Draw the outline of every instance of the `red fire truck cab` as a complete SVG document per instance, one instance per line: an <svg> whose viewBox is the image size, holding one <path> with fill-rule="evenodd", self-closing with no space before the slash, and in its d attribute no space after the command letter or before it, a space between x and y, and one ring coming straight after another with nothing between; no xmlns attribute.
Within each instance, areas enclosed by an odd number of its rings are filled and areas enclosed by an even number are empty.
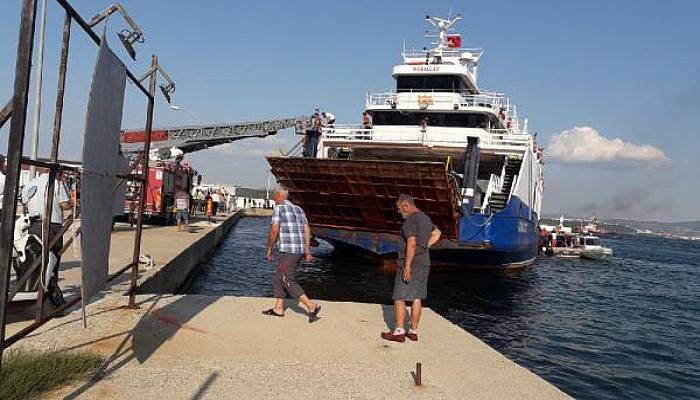
<svg viewBox="0 0 700 400"><path fill-rule="evenodd" d="M189 164L163 161L157 161L149 163L148 178L146 190L146 198L143 216L152 223L168 224L174 221L174 214L175 195L178 190L182 190L190 194L196 173ZM127 189L125 208L125 218L132 221L138 209L138 197L134 195L138 189L137 183L129 181Z"/></svg>

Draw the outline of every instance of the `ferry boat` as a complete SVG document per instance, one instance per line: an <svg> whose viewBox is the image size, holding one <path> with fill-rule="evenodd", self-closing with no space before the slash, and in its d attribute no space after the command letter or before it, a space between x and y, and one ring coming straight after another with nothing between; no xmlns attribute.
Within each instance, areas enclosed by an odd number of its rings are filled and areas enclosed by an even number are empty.
<svg viewBox="0 0 700 400"><path fill-rule="evenodd" d="M527 120L519 121L515 106L505 94L482 89L477 84L478 65L484 51L480 48L461 48L462 37L452 31L461 16L445 19L429 16L425 19L435 30L427 36L434 38L433 48L402 51L403 62L393 67L392 76L397 84L393 90L366 93L365 111L372 117L372 126L333 125L323 127L316 157L268 157L272 172L290 191L290 199L305 210L314 235L331 243L336 250L367 254L385 259L395 258L402 220L394 204L400 193L411 194L419 208L429 215L442 232L442 240L431 249L431 260L435 266L446 265L467 270L482 269L521 269L533 263L538 253L538 224L544 189L543 156L534 136L528 132Z"/></svg>

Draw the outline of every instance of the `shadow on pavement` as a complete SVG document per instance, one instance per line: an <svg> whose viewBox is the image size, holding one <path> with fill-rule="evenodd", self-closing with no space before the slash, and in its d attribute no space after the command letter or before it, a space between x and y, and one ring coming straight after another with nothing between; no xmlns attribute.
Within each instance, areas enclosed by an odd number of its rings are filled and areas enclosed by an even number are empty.
<svg viewBox="0 0 700 400"><path fill-rule="evenodd" d="M124 338L100 368L89 380L65 397L67 399L75 399L85 393L97 383L122 367L135 359L142 363L146 358L139 358L136 354L135 346L138 341L136 334L144 321L150 319L150 315L156 308L161 298L167 296L154 296L137 303L140 308L149 302L152 302L135 328L131 331L126 331ZM154 343L156 346L151 348L149 355L154 351L166 340L177 331L173 330L168 337L154 335L153 340L161 340ZM120 336L122 334L118 334L99 339L76 347L82 347L82 346ZM141 333L142 336L148 333Z"/></svg>
<svg viewBox="0 0 700 400"><path fill-rule="evenodd" d="M154 305L135 327L133 333L133 352L139 363L143 363L166 342L168 341L181 329L204 333L196 327L188 324L194 317L220 298L213 296L182 296L175 301L159 308Z"/></svg>
<svg viewBox="0 0 700 400"><path fill-rule="evenodd" d="M396 323L394 314L393 305L381 305L383 318L387 328L387 330L393 331Z"/></svg>

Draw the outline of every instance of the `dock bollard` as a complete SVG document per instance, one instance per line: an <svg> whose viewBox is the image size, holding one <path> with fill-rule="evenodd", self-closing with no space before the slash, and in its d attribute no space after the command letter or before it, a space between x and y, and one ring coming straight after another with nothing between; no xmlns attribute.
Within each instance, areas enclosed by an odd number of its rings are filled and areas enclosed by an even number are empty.
<svg viewBox="0 0 700 400"><path fill-rule="evenodd" d="M416 363L415 381L415 385L417 386L421 386L422 384L422 365L419 361L418 363Z"/></svg>

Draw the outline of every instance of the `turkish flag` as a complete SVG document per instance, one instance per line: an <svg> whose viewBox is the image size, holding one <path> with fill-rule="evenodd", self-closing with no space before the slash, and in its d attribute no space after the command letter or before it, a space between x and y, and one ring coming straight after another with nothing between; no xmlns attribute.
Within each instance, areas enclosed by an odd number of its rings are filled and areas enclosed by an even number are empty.
<svg viewBox="0 0 700 400"><path fill-rule="evenodd" d="M448 35L447 37L448 47L451 48L460 48L461 46L461 36L457 35Z"/></svg>

